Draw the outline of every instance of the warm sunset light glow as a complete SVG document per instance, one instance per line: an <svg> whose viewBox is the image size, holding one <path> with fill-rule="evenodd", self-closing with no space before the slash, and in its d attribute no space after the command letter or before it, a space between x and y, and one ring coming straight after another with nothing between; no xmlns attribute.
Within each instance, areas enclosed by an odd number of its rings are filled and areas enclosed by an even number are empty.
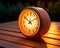
<svg viewBox="0 0 60 48"><path fill-rule="evenodd" d="M49 30L57 30L57 26L53 21L52 23Z"/></svg>
<svg viewBox="0 0 60 48"><path fill-rule="evenodd" d="M57 25L53 22L52 22L49 30L45 35L45 36L52 37L58 37L53 34L58 34L58 30Z"/></svg>
<svg viewBox="0 0 60 48"><path fill-rule="evenodd" d="M47 34L44 35L43 37L42 37L44 41L47 43L50 43L45 45L47 45L47 48L59 48L58 46L55 46L55 45L60 45L60 30L59 29L60 29L60 23L59 22L51 22L50 28L49 31L47 32ZM53 46L54 45L54 46Z"/></svg>

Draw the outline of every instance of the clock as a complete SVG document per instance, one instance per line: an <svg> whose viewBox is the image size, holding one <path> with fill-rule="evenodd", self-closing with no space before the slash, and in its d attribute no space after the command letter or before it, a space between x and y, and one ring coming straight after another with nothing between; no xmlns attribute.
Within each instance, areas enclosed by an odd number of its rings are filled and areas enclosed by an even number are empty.
<svg viewBox="0 0 60 48"><path fill-rule="evenodd" d="M50 19L48 14L44 9L37 7L28 7L24 9L20 14L18 20L18 24L20 31L21 33L22 31L22 34L29 38L33 38L41 36L45 34L45 32L46 34L50 26Z"/></svg>

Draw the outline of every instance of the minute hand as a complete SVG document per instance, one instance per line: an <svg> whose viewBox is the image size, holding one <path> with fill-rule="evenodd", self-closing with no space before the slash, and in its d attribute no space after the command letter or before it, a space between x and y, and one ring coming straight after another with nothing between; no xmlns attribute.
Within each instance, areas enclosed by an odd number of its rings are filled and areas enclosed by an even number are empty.
<svg viewBox="0 0 60 48"><path fill-rule="evenodd" d="M31 22L37 19L37 17L32 20L31 21Z"/></svg>

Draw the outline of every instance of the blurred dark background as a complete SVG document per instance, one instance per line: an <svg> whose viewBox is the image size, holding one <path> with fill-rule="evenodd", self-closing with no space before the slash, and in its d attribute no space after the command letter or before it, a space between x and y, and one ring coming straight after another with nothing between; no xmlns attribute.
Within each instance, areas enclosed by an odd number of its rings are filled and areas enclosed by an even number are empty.
<svg viewBox="0 0 60 48"><path fill-rule="evenodd" d="M18 20L19 15L22 10L26 7L29 6L41 7L45 9L48 13L50 15L51 21L56 21L60 22L60 0L0 0L0 23L3 22L7 22L15 20Z"/></svg>

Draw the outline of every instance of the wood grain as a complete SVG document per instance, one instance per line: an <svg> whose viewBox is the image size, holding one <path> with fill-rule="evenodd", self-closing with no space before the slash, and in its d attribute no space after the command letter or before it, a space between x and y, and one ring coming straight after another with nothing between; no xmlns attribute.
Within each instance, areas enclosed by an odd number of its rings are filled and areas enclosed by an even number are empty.
<svg viewBox="0 0 60 48"><path fill-rule="evenodd" d="M13 22L1 23L0 24L0 46L2 46L8 48L60 48L60 22L51 22L51 25L49 31L46 33L48 34L46 34L39 39L26 39L26 38L20 31L18 27L17 21L11 21Z"/></svg>

